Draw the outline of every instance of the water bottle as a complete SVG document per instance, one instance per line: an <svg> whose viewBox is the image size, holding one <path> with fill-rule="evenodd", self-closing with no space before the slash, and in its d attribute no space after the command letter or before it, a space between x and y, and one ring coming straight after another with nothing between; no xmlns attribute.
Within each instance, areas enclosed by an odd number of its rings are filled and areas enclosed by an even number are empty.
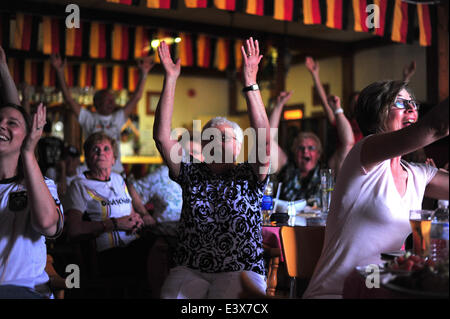
<svg viewBox="0 0 450 319"><path fill-rule="evenodd" d="M449 244L449 224L448 220L449 214L448 202L441 202L441 200L438 204L439 208L435 211L434 218L431 225L430 238L430 256L432 260L436 263L446 260L448 260Z"/></svg>
<svg viewBox="0 0 450 319"><path fill-rule="evenodd" d="M262 199L261 208L263 223L263 225L269 225L270 223L270 216L272 212L273 206L273 200L272 196L273 192L273 186L271 182L269 182L264 192L263 198Z"/></svg>

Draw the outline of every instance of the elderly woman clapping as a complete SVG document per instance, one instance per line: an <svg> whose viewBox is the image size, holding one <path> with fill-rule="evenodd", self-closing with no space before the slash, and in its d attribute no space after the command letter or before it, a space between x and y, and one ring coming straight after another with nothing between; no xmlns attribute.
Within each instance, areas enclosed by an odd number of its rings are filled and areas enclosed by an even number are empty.
<svg viewBox="0 0 450 319"><path fill-rule="evenodd" d="M178 247L175 256L176 267L172 269L162 288L161 298L237 298L241 289L239 276L245 270L264 294L266 288L264 270L261 226L260 201L262 197L269 165L268 159L270 146L269 123L256 81L258 66L261 59L258 42L250 38L242 49L244 69L243 75L250 123L260 141L261 149L255 162L237 164L235 161L241 149L242 131L237 124L223 118L213 119L202 128L202 145L204 162L197 161L184 163L175 158L177 141L170 138L176 80L180 73L180 61L173 62L167 45L163 42L158 50L165 73L163 91L155 114L154 137L157 147L169 169L170 177L181 186L183 194L183 204L179 227Z"/></svg>
<svg viewBox="0 0 450 319"><path fill-rule="evenodd" d="M448 99L432 109L423 119L418 120L418 105L406 83L399 81L380 81L370 85L361 92L356 107L356 115L358 123L365 137L350 151L343 164L334 192L327 221L324 246L321 256L312 279L304 297L309 298L337 298L342 297L345 279L356 266L380 264L380 253L400 250L411 230L409 222L409 210L421 209L424 195L437 199L449 199L449 179L448 172L441 171L430 165L409 163L403 160L402 156L432 143L448 135L449 131L448 110Z"/></svg>
<svg viewBox="0 0 450 319"><path fill-rule="evenodd" d="M152 218L148 215L142 217L133 210L131 200L124 179L118 174L111 171L118 153L116 141L103 132L98 132L89 136L84 143L84 149L88 171L79 175L72 181L65 199L64 206L67 212L67 232L69 239L74 240L85 238L95 238L101 271L107 270L109 272L123 271L124 267L130 267L129 271L140 270L144 267L148 251L147 242L144 238L139 238L137 233L142 227L152 224Z"/></svg>

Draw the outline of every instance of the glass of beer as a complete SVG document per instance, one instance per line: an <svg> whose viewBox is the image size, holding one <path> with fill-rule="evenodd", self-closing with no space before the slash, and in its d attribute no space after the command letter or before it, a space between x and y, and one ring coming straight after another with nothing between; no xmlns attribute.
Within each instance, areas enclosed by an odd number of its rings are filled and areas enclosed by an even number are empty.
<svg viewBox="0 0 450 319"><path fill-rule="evenodd" d="M429 210L411 210L409 216L410 224L412 229L413 237L413 248L414 254L423 257L429 256L430 252L430 237L431 223L433 211Z"/></svg>

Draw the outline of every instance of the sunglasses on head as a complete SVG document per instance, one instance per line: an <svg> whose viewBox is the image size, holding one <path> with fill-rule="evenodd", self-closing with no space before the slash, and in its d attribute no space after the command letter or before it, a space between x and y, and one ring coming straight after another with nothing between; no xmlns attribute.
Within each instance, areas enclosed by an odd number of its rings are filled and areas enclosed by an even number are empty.
<svg viewBox="0 0 450 319"><path fill-rule="evenodd" d="M395 107L401 109L406 109L409 107L416 110L419 110L420 105L415 101L414 100L410 100L398 98L399 99L396 99L393 105Z"/></svg>

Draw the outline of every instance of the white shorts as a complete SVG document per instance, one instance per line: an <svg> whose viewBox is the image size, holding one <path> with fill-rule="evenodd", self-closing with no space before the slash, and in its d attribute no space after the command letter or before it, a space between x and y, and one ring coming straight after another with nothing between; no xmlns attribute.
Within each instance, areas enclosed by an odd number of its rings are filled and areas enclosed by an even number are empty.
<svg viewBox="0 0 450 319"><path fill-rule="evenodd" d="M171 269L169 274L164 283L161 292L161 299L235 299L239 298L239 294L242 290L240 278L242 271L215 273L207 273L184 266L178 266ZM267 286L265 276L259 274L251 271L245 271L249 278L262 294L265 294Z"/></svg>

